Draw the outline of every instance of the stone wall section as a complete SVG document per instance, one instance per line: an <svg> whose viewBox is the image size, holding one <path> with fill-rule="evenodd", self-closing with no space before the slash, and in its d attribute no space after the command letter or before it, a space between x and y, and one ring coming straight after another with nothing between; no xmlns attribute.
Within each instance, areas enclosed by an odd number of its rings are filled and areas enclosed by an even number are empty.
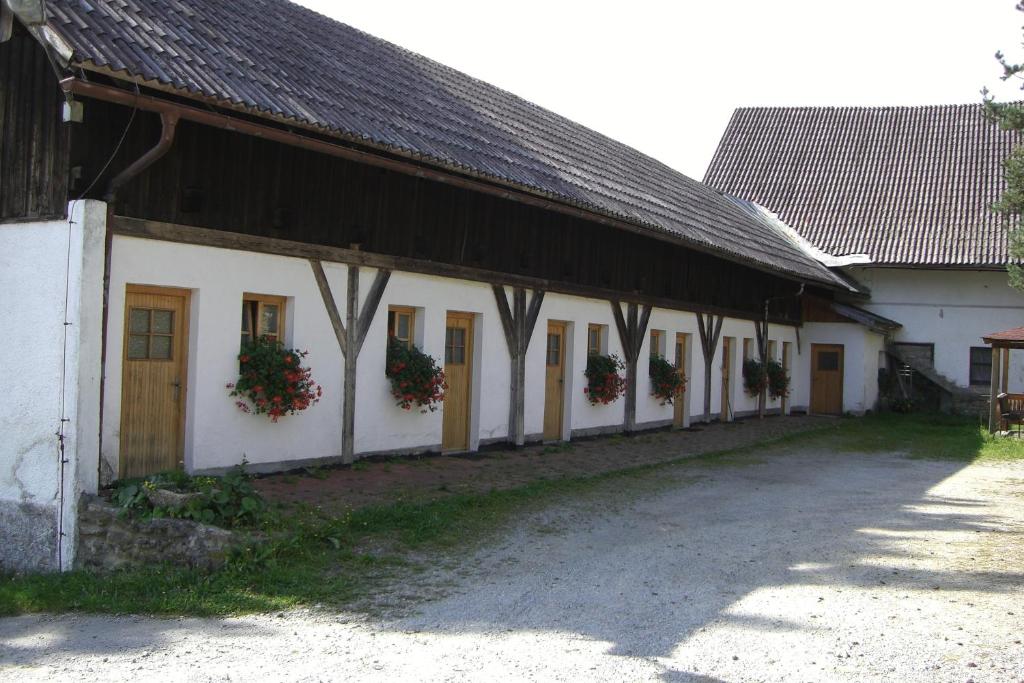
<svg viewBox="0 0 1024 683"><path fill-rule="evenodd" d="M87 495L80 502L78 536L77 568L106 571L165 563L178 566L208 569L213 569L222 565L233 548L242 545L247 539L243 535L221 528L181 519L141 519L125 514L123 510L98 497Z"/></svg>

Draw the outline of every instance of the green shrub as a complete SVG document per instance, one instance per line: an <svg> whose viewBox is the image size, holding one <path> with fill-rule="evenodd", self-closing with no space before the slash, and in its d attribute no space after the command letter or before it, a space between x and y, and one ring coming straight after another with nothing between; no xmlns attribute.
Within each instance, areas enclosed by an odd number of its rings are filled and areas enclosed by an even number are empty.
<svg viewBox="0 0 1024 683"><path fill-rule="evenodd" d="M230 469L223 477L190 476L180 472L163 472L140 479L123 480L115 483L111 500L115 505L144 517L189 519L206 524L228 528L265 526L273 520L270 508L253 485L243 463ZM156 507L151 502L146 492L162 489L177 493L196 494L180 507L174 508Z"/></svg>

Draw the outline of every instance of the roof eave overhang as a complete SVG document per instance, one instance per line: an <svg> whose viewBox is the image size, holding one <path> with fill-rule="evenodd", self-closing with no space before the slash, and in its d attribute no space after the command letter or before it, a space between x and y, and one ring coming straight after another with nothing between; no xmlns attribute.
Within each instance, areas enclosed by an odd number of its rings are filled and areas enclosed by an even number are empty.
<svg viewBox="0 0 1024 683"><path fill-rule="evenodd" d="M334 151L324 147L320 151L350 158L357 156L361 162L444 183L479 191L600 223L704 253L766 273L835 291L849 291L847 287L826 276L816 277L782 268L777 268L677 234L655 225L649 225L556 195L432 157L416 154L404 149L380 144L372 140L249 106L243 103L220 100L164 83L138 78L125 71L117 71L85 61L71 63L74 67L147 89L201 103L214 109L199 109L150 94L138 94L95 83L73 76L63 79L62 86L67 93L155 111L173 107L187 119L212 125L211 116L231 121L233 113L246 115L274 123L285 128L267 127L287 135L293 144L312 141L320 145L333 145L326 141L304 135L303 131L352 145L344 146L334 143ZM227 124L218 127L232 129Z"/></svg>

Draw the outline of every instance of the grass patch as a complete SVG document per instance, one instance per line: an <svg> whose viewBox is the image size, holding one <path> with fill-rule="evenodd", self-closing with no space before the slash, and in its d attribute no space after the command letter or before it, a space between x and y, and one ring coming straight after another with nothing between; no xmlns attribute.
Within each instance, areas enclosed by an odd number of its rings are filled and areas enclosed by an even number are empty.
<svg viewBox="0 0 1024 683"><path fill-rule="evenodd" d="M1024 459L1024 439L990 436L987 427L974 418L936 414L880 414L861 418L845 419L837 423L834 433L818 437L838 450L846 452L867 452L898 451L905 452L910 458L949 460L968 462Z"/></svg>
<svg viewBox="0 0 1024 683"><path fill-rule="evenodd" d="M579 496L611 491L641 494L690 480L707 466L735 466L760 462L750 454L792 446L828 448L831 452L904 451L911 457L972 461L1024 459L1024 440L992 438L976 421L940 416L910 415L881 415L826 423L818 430L788 435L768 442L596 475L537 481L516 488L482 493L462 493L427 502L400 501L363 508L336 518L310 508L296 508L281 523L287 531L285 538L236 556L225 568L214 572L159 567L102 574L82 572L54 575L0 576L0 614L74 611L206 616L273 611L304 605L347 606L378 593L388 582L417 569L406 560L413 551L462 549L529 512L570 495ZM368 547L387 549L370 553L360 550Z"/></svg>

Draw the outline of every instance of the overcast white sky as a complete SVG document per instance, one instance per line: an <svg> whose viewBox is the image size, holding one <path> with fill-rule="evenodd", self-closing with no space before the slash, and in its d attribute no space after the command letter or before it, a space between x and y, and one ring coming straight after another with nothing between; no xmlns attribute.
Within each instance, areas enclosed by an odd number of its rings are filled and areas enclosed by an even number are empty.
<svg viewBox="0 0 1024 683"><path fill-rule="evenodd" d="M460 0L340 2L336 0L299 0L301 4L503 88L641 150L700 180L733 109L739 106L937 104L978 102L981 86L989 86L1002 100L1021 97L1016 87L1001 83L993 53L998 49L1020 58L1023 14L1014 10L1014 0L862 0L853 3L830 0L705 0L701 2L518 0L512 3Z"/></svg>

